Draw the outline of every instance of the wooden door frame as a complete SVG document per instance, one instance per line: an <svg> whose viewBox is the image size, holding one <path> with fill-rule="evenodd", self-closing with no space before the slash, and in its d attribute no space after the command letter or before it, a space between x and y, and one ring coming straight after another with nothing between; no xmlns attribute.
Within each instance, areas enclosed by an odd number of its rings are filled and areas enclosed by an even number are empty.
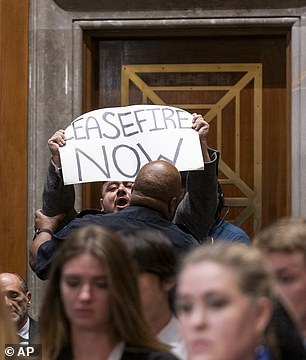
<svg viewBox="0 0 306 360"><path fill-rule="evenodd" d="M78 25L84 35L85 52L86 56L86 61L84 61L83 73L85 77L83 75L83 84L87 84L83 88L84 99L89 99L89 95L94 88L94 84L91 79L86 75L92 75L92 69L87 65L92 63L90 57L93 43L97 37L110 38L119 38L131 36L136 36L141 32L141 38L153 36L158 37L171 36L175 37L180 36L188 37L189 36L226 36L243 35L247 36L258 35L270 35L279 34L286 35L288 42L286 61L287 67L287 79L291 78L290 73L291 63L290 59L291 53L291 28L297 19L288 19L280 21L276 19L270 19L264 22L261 27L242 24L237 20L238 24L233 25L228 22L222 22L221 18L217 26L213 26L204 19L200 22L199 20L187 20L183 25L177 20L174 26L172 18L171 29L161 26L158 20L150 20L144 29L137 20L116 23L116 21L111 21L111 24L101 21L95 22L94 27L91 22L84 21L80 21ZM90 185L85 185L83 192L83 206L87 207L90 204L92 197ZM290 80L288 80L287 89L287 117L288 123L291 116L290 106L291 102L291 88ZM291 212L291 183L289 180L286 194L287 198L287 210L288 216ZM286 162L288 165L287 174L291 174L291 154L288 150ZM87 101L82 108L83 112L91 110L90 105L90 101ZM288 140L290 143L291 139L289 134ZM91 47L85 44L91 43Z"/></svg>

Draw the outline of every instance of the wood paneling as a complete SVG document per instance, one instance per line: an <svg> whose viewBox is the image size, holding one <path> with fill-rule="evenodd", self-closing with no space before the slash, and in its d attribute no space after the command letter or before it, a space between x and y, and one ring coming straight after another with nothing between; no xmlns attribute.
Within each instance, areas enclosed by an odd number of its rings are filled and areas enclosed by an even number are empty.
<svg viewBox="0 0 306 360"><path fill-rule="evenodd" d="M27 0L0 0L0 145L0 201L1 205L0 228L1 236L0 241L0 267L1 271L17 272L25 276L26 272L27 249L27 121L28 73L28 26L29 4Z"/></svg>
<svg viewBox="0 0 306 360"><path fill-rule="evenodd" d="M215 125L216 133L216 146L222 153L219 163L219 174L223 174L222 180L219 175L220 184L231 185L236 194L232 193L231 198L227 197L227 204L231 210L231 214L236 213L232 218L236 225L244 226L251 216L253 225L248 232L255 232L259 230L261 222L261 195L262 163L261 155L262 103L262 68L261 64L243 63L218 64L197 63L195 64L163 64L123 65L121 76L121 105L128 105L135 102L135 90L129 91L136 87L141 95L136 102L170 105L185 109L191 113L198 112L205 114L205 118L211 125ZM243 154L249 154L249 161L243 161ZM244 107L247 111L245 116L243 111ZM250 94L246 98L245 93Z"/></svg>
<svg viewBox="0 0 306 360"><path fill-rule="evenodd" d="M223 110L222 119L234 119L238 110L242 120L239 126L240 142L229 140L237 135L237 128L233 122L224 123L223 130L224 134L222 143L220 147L221 157L231 167L239 165L240 176L249 186L254 186L253 169L258 165L255 156L255 150L262 153L260 200L259 206L261 215L259 223L261 227L268 225L278 218L290 214L291 210L290 158L290 120L288 114L289 101L288 94L288 41L285 33L278 35L273 34L245 36L233 36L227 35L211 37L204 33L197 36L167 36L166 30L158 37L143 37L141 33L135 31L134 36L108 34L96 40L99 44L99 66L92 69L93 78L99 78L99 101L94 107L120 106L122 98L121 77L122 66L133 64L152 67L152 64L238 64L249 64L254 63L262 65L262 80L260 84L252 82L241 92L238 103L230 103ZM231 86L237 81L226 73L203 78L198 74L188 77L186 84L177 71L172 76L160 74L156 78L154 74L147 75L143 73L140 75L143 81L150 81L151 86L200 85L227 85ZM262 123L259 128L256 124L255 113L251 110L254 106L254 86L261 88L262 103L260 107ZM211 125L210 145L216 149L219 145L217 129L212 118ZM144 99L134 87L130 87L130 98L128 103L141 103ZM241 194L230 184L222 186L227 199ZM193 103L209 101L207 94L192 91ZM177 94L175 99L168 94L169 98L167 102L178 104L188 97L185 92L183 97ZM99 196L98 189L93 186L91 193L91 205L95 206ZM228 219L236 219L242 209L234 206L231 210ZM250 222L245 221L242 227L253 236L253 227ZM221 92L215 91L216 98L222 96ZM256 133L261 142L253 145L256 140ZM205 114L205 109L195 110ZM220 178L225 178L220 170ZM194 84L195 78L199 83Z"/></svg>

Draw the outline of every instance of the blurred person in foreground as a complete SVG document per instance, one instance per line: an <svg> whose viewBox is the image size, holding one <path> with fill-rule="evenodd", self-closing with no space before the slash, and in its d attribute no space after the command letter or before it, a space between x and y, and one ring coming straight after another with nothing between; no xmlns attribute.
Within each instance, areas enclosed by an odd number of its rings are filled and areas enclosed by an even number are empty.
<svg viewBox="0 0 306 360"><path fill-rule="evenodd" d="M178 259L174 249L170 241L162 234L158 231L153 229L126 229L118 232L136 263L138 270L138 280L142 307L144 315L153 332L159 340L168 345L170 349L179 359L186 360L186 352L182 336L180 324L174 312L173 301L173 294L175 285L178 263Z"/></svg>
<svg viewBox="0 0 306 360"><path fill-rule="evenodd" d="M277 289L279 293L287 303L292 312L297 323L301 336L304 340L304 345L306 348L306 226L305 219L298 217L286 217L278 220L269 226L260 231L253 239L253 243L264 255L270 264L275 275Z"/></svg>
<svg viewBox="0 0 306 360"><path fill-rule="evenodd" d="M139 294L136 267L121 239L114 233L100 226L94 225L88 225L73 232L63 244L53 259L47 288L40 315L40 329L43 359L53 360L57 359L64 360L105 360L115 359L129 360L145 359L175 360L175 356L168 352L167 347L158 341L153 335L143 316Z"/></svg>
<svg viewBox="0 0 306 360"><path fill-rule="evenodd" d="M200 246L185 257L178 277L176 306L178 317L181 323L184 338L189 360L240 360L277 359L266 341L266 331L272 315L273 305L273 277L269 267L265 262L259 251L242 244L224 243Z"/></svg>

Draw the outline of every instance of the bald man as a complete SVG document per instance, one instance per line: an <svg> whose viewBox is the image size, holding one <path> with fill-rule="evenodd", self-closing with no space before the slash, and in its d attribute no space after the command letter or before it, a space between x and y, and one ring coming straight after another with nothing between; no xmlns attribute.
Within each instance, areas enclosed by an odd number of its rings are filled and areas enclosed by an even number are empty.
<svg viewBox="0 0 306 360"><path fill-rule="evenodd" d="M74 230L90 223L104 226L116 231L131 228L153 228L162 232L171 242L180 256L199 244L195 237L172 222L176 209L182 197L181 177L179 171L173 165L166 161L159 160L147 163L140 170L135 180L131 195L130 206L121 211L116 213L87 215L81 218L76 218L70 222L67 226L52 236L45 232L39 233L35 240L36 248L32 246L32 260L35 256L35 271L42 278L47 277L47 272L50 262L51 255L61 243ZM50 237L46 242L46 236ZM42 238L40 245L40 237Z"/></svg>
<svg viewBox="0 0 306 360"><path fill-rule="evenodd" d="M17 329L17 334L20 340L20 344L25 345L34 344L38 329L37 322L29 316L28 312L31 301L31 293L28 289L26 282L22 277L17 274L13 273L0 273L0 279L1 289L4 296L5 302L9 309L10 314L13 321L16 325Z"/></svg>

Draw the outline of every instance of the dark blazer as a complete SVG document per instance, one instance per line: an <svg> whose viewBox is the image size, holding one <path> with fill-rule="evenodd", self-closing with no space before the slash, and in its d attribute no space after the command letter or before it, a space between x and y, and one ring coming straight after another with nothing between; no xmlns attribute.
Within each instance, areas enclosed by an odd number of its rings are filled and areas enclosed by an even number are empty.
<svg viewBox="0 0 306 360"><path fill-rule="evenodd" d="M272 317L268 329L268 347L272 356L272 359L291 360L306 360L306 350L304 346L303 341L294 322L291 317L288 311L280 299L276 298L274 302L274 307Z"/></svg>
<svg viewBox="0 0 306 360"><path fill-rule="evenodd" d="M30 317L29 316L30 321L29 332L29 344L37 344L38 332L38 322L33 319Z"/></svg>

